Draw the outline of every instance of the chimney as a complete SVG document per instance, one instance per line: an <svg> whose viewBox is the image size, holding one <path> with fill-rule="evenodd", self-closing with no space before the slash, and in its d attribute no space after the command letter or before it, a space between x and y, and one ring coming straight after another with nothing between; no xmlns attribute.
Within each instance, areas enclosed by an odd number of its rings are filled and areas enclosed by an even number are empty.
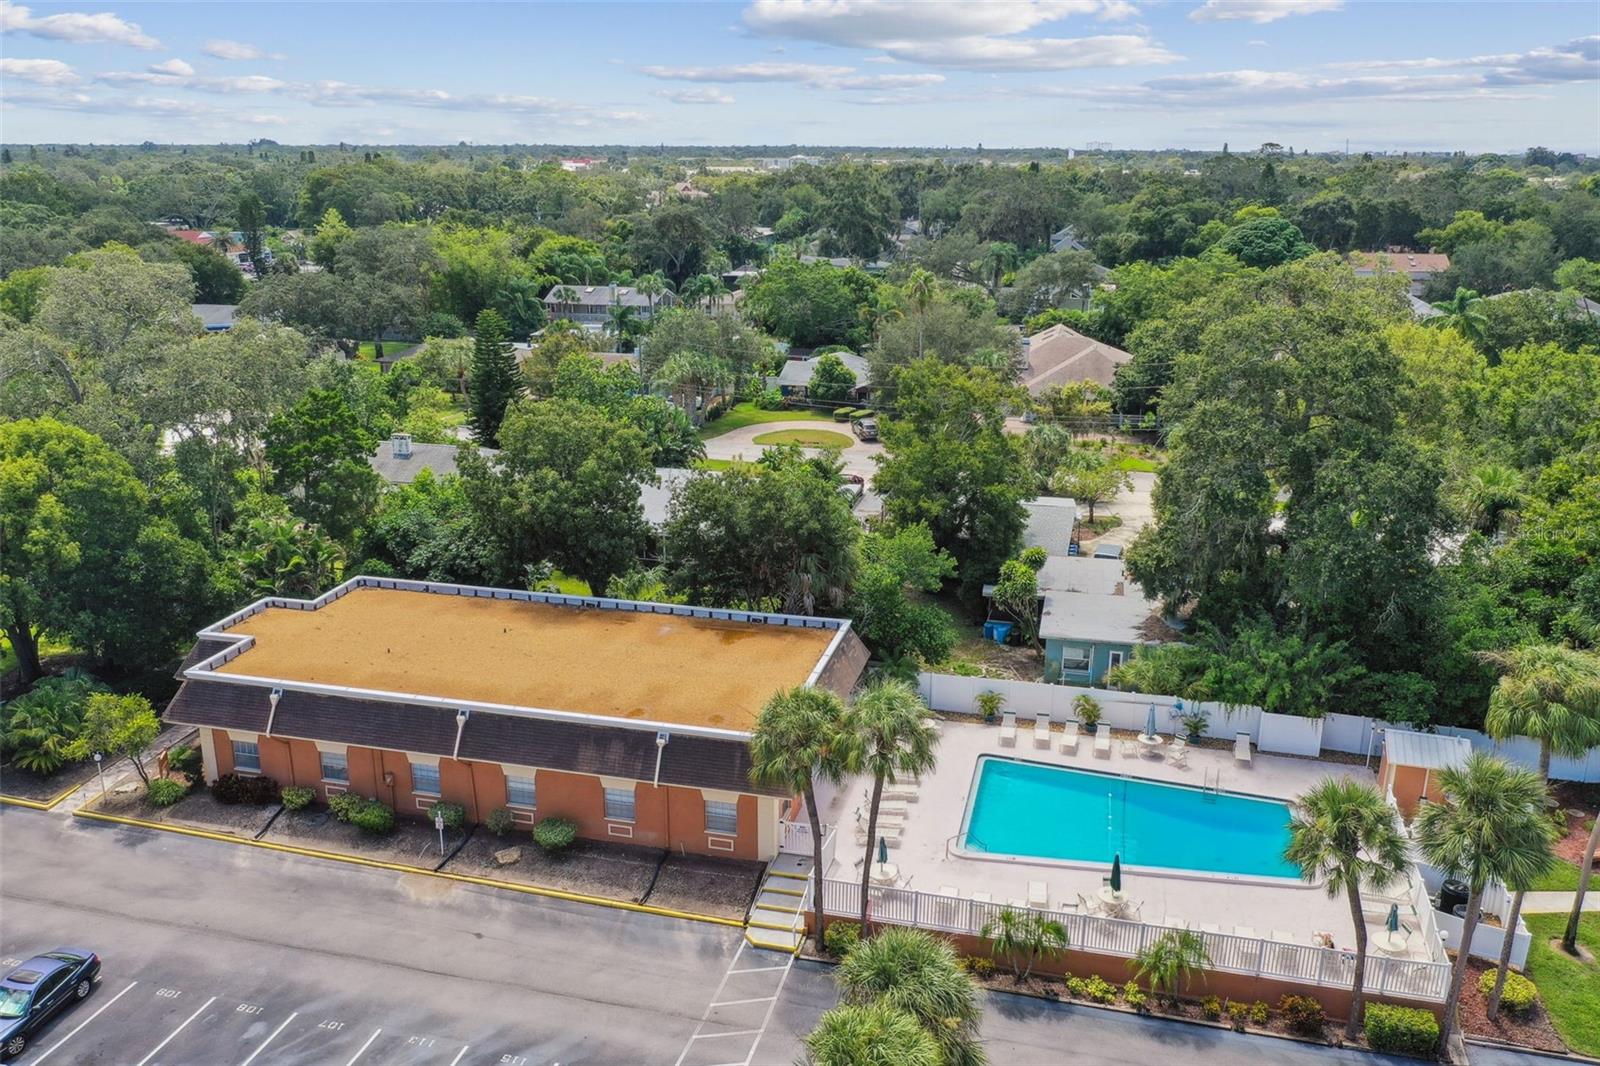
<svg viewBox="0 0 1600 1066"><path fill-rule="evenodd" d="M412 453L411 446L412 442L410 434L397 432L392 435L391 441L393 457L397 459L409 459Z"/></svg>

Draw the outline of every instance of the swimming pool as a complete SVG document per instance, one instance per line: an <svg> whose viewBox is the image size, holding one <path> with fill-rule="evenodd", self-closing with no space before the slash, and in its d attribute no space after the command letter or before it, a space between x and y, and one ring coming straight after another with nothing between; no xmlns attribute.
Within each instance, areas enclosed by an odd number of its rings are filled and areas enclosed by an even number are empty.
<svg viewBox="0 0 1600 1066"><path fill-rule="evenodd" d="M1117 854L1125 866L1165 868L1260 877L1299 878L1299 868L1282 858L1289 841L1290 808L1282 802L1229 793L1213 794L1194 788L982 755L973 797L961 835L965 851L1053 860L1109 864Z"/></svg>

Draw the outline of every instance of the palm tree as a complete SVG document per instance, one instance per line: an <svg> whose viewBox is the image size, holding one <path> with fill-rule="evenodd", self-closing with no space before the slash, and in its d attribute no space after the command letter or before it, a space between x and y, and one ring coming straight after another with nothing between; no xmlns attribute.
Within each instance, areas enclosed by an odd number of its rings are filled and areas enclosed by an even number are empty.
<svg viewBox="0 0 1600 1066"><path fill-rule="evenodd" d="M1552 754L1581 758L1590 748L1600 744L1600 655L1557 644L1529 644L1502 651L1483 653L1482 657L1502 671L1502 675L1491 695L1484 729L1494 739L1504 741L1521 734L1540 741L1539 776L1548 782Z"/></svg>
<svg viewBox="0 0 1600 1066"><path fill-rule="evenodd" d="M702 411L694 404L694 397L708 396L717 390L726 388L732 382L734 375L726 359L716 355L691 351L680 351L670 355L654 373L654 381L680 394L680 404L697 426L702 420Z"/></svg>
<svg viewBox="0 0 1600 1066"><path fill-rule="evenodd" d="M961 967L949 942L919 929L890 928L853 948L840 964L836 976L846 1002L860 1005L878 1003L910 1013L940 1043L946 1063L976 1066L986 1059L976 1039L981 1010L972 980Z"/></svg>
<svg viewBox="0 0 1600 1066"><path fill-rule="evenodd" d="M628 305L617 303L610 306L608 313L608 327L617 339L618 350L626 352L631 350L634 340L643 330L643 325L635 307Z"/></svg>
<svg viewBox="0 0 1600 1066"><path fill-rule="evenodd" d="M777 692L768 700L756 722L750 739L751 779L756 784L778 787L802 795L812 834L814 929L817 943L822 944L825 932L823 898L822 828L813 785L818 778L838 783L859 767L860 745L852 714L837 695L825 689L801 686Z"/></svg>
<svg viewBox="0 0 1600 1066"><path fill-rule="evenodd" d="M1455 1028L1463 984L1484 890L1490 879L1520 885L1533 879L1530 873L1549 851L1548 818L1542 811L1544 784L1534 772L1513 767L1502 759L1476 751L1463 766L1439 770L1438 779L1444 798L1442 802L1424 801L1413 823L1414 835L1429 863L1467 882L1469 895L1457 955L1452 971L1441 1025L1440 1046L1447 1050Z"/></svg>
<svg viewBox="0 0 1600 1066"><path fill-rule="evenodd" d="M551 291L558 302L558 306L564 311L570 312L578 303L579 295L576 289L569 285L562 284Z"/></svg>
<svg viewBox="0 0 1600 1066"><path fill-rule="evenodd" d="M1323 882L1330 899L1345 894L1354 926L1356 945L1351 1005L1346 1027L1346 1036L1354 1041L1362 1029L1365 966L1367 957L1367 929L1362 910L1361 891L1364 884L1381 891L1408 867L1407 845L1396 812L1374 786L1353 779L1329 777L1299 798L1290 829L1291 840L1284 857L1300 868L1302 878L1309 883Z"/></svg>
<svg viewBox="0 0 1600 1066"><path fill-rule="evenodd" d="M1009 242L990 242L978 264L979 272L989 290L991 297L997 294L1006 271L1016 266L1019 258L1019 252L1015 245Z"/></svg>
<svg viewBox="0 0 1600 1066"><path fill-rule="evenodd" d="M1579 880L1568 922L1563 934L1562 945L1564 951L1573 956L1578 954L1576 940L1584 902L1593 870L1595 853L1600 849L1600 817L1597 817L1591 830L1581 866Z"/></svg>
<svg viewBox="0 0 1600 1066"><path fill-rule="evenodd" d="M635 286L639 293L647 298L650 313L653 318L656 300L663 292L670 291L670 286L666 278L659 270L642 276L637 281Z"/></svg>
<svg viewBox="0 0 1600 1066"><path fill-rule="evenodd" d="M860 921L864 932L868 927L869 884L884 780L896 781L905 776L915 776L933 770L936 760L934 750L939 736L925 720L927 709L913 687L903 680L883 680L869 687L855 703L857 722L865 746L864 761L866 770L874 776L868 819L866 847L861 878Z"/></svg>
<svg viewBox="0 0 1600 1066"><path fill-rule="evenodd" d="M1152 993L1164 996L1170 1002L1176 1002L1178 985L1210 961L1208 949L1199 933L1188 929L1171 929L1157 937L1135 955L1132 960L1135 977L1145 980Z"/></svg>
<svg viewBox="0 0 1600 1066"><path fill-rule="evenodd" d="M1035 910L1020 910L1007 906L997 915L986 921L980 935L991 942L991 954L997 958L1002 956L1010 958L1013 972L1018 981L1026 980L1040 957L1057 955L1070 945L1066 928L1061 922ZM1024 959L1027 966L1020 965Z"/></svg>
<svg viewBox="0 0 1600 1066"><path fill-rule="evenodd" d="M1473 529L1486 533L1497 532L1506 518L1520 509L1523 500L1522 477L1515 468L1495 463L1485 463L1474 467L1460 487L1459 494L1463 512Z"/></svg>
<svg viewBox="0 0 1600 1066"><path fill-rule="evenodd" d="M880 1003L865 1005L844 1004L833 1008L822 1015L813 1031L804 1038L807 1053L805 1061L813 1066L943 1066L944 1057L939 1044L908 1012Z"/></svg>
<svg viewBox="0 0 1600 1066"><path fill-rule="evenodd" d="M1526 893L1533 883L1550 872L1557 865L1553 849L1560 835L1553 821L1546 817L1535 819L1546 836L1546 848L1543 853L1532 857L1527 866L1505 881L1506 887L1514 891L1511 908L1503 923L1504 931L1495 982L1487 1000L1487 1016L1492 1021L1498 1018L1502 993L1508 971L1515 935ZM1534 806L1535 815L1543 814L1549 803L1548 789Z"/></svg>
<svg viewBox="0 0 1600 1066"><path fill-rule="evenodd" d="M1454 295L1449 300L1433 305L1442 313L1435 321L1441 326L1452 326L1462 337L1475 344L1482 344L1487 334L1487 319L1482 309L1480 294L1474 290L1458 287Z"/></svg>
<svg viewBox="0 0 1600 1066"><path fill-rule="evenodd" d="M917 357L922 359L924 352L925 312L935 297L937 286L935 276L930 272L921 268L913 270L903 289L917 312Z"/></svg>

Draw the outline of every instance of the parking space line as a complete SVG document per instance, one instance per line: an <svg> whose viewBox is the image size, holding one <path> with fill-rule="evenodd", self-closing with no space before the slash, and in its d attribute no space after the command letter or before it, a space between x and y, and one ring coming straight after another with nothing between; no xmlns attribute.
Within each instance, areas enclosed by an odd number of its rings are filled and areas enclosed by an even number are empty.
<svg viewBox="0 0 1600 1066"><path fill-rule="evenodd" d="M734 975L752 973L769 972L788 969L786 965L740 969L734 969L726 972L730 975Z"/></svg>
<svg viewBox="0 0 1600 1066"><path fill-rule="evenodd" d="M457 1066L467 1051L470 1047L470 1045L466 1045L458 1052L454 1059L451 1060L450 1066Z"/></svg>
<svg viewBox="0 0 1600 1066"><path fill-rule="evenodd" d="M123 989L60 1040L33 1060L32 1066L37 1066L41 1063L53 1052L58 1049L96 1018L136 985L139 981L132 981Z"/></svg>
<svg viewBox="0 0 1600 1066"><path fill-rule="evenodd" d="M187 1026L216 1000L218 996L213 996L192 1014L137 1064L137 1066L145 1066L170 1042L184 1030Z"/></svg>
<svg viewBox="0 0 1600 1066"><path fill-rule="evenodd" d="M298 1012L293 1012L249 1055L240 1066L249 1066L261 1052L269 1044L298 1016Z"/></svg>
<svg viewBox="0 0 1600 1066"><path fill-rule="evenodd" d="M373 1031L373 1033L349 1061L345 1066L353 1066L360 1057L371 1045L382 1031L381 1027Z"/></svg>
<svg viewBox="0 0 1600 1066"><path fill-rule="evenodd" d="M768 1002L777 998L775 995L773 996L752 998L718 1002L711 1004L712 1008L724 1007L754 1003Z"/></svg>
<svg viewBox="0 0 1600 1066"><path fill-rule="evenodd" d="M755 1035L762 1031L759 1029L747 1029L718 1033L700 1034L693 1039L698 1040L705 1040L718 1038Z"/></svg>

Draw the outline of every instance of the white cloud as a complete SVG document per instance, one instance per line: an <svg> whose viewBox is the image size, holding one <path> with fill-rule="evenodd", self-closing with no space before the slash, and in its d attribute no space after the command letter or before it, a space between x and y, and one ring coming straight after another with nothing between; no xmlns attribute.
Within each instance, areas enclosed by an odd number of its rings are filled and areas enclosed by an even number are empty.
<svg viewBox="0 0 1600 1066"><path fill-rule="evenodd" d="M147 68L149 72L157 74L181 77L189 77L194 75L195 71L191 65L180 59L174 58L163 62L151 65Z"/></svg>
<svg viewBox="0 0 1600 1066"><path fill-rule="evenodd" d="M1292 16L1335 11L1342 9L1344 0L1205 0L1204 4L1190 12L1189 19L1196 21L1247 21L1258 24L1268 23Z"/></svg>
<svg viewBox="0 0 1600 1066"><path fill-rule="evenodd" d="M63 86L75 84L81 80L69 65L62 61L53 59L25 59L0 57L0 76L47 86Z"/></svg>
<svg viewBox="0 0 1600 1066"><path fill-rule="evenodd" d="M729 105L735 102L734 97L715 88L700 88L696 89L658 89L653 91L653 95L681 104L700 105Z"/></svg>
<svg viewBox="0 0 1600 1066"><path fill-rule="evenodd" d="M185 75L169 68L169 64L158 64L144 72L111 71L98 74L98 80L110 84L145 84L215 93L273 93L291 89L290 83L264 75L222 76L215 77L209 76Z"/></svg>
<svg viewBox="0 0 1600 1066"><path fill-rule="evenodd" d="M1506 53L1457 58L1432 58L1348 61L1326 64L1329 70L1437 70L1483 68L1486 84L1501 85L1552 83L1593 80L1600 76L1600 34L1575 39L1563 45L1537 48L1521 53Z"/></svg>
<svg viewBox="0 0 1600 1066"><path fill-rule="evenodd" d="M1247 42L1247 46L1256 47L1267 47L1270 45L1268 41L1260 39L1252 39Z"/></svg>
<svg viewBox="0 0 1600 1066"><path fill-rule="evenodd" d="M714 66L647 66L640 69L648 76L663 80L728 83L739 82L790 82L813 83L852 74L854 68L814 64L763 62L745 64Z"/></svg>
<svg viewBox="0 0 1600 1066"><path fill-rule="evenodd" d="M202 51L215 58L232 61L245 61L266 59L281 60L286 57L280 53L270 53L255 45L224 39L210 39L203 45Z"/></svg>
<svg viewBox="0 0 1600 1066"><path fill-rule="evenodd" d="M159 42L142 31L138 24L129 22L110 12L95 13L65 12L35 18L30 8L0 0L0 31L29 34L38 37L75 43L102 43L121 44L148 50L158 48Z"/></svg>
<svg viewBox="0 0 1600 1066"><path fill-rule="evenodd" d="M908 0L756 0L744 12L745 24L759 34L788 36L837 46L870 49L881 54L874 61L888 60L975 71L1054 70L1172 62L1178 57L1140 32L1074 38L1017 36L1040 26L1074 16L1093 16L1103 20L1125 19L1137 13L1126 0L1001 0L991 3L925 3Z"/></svg>

